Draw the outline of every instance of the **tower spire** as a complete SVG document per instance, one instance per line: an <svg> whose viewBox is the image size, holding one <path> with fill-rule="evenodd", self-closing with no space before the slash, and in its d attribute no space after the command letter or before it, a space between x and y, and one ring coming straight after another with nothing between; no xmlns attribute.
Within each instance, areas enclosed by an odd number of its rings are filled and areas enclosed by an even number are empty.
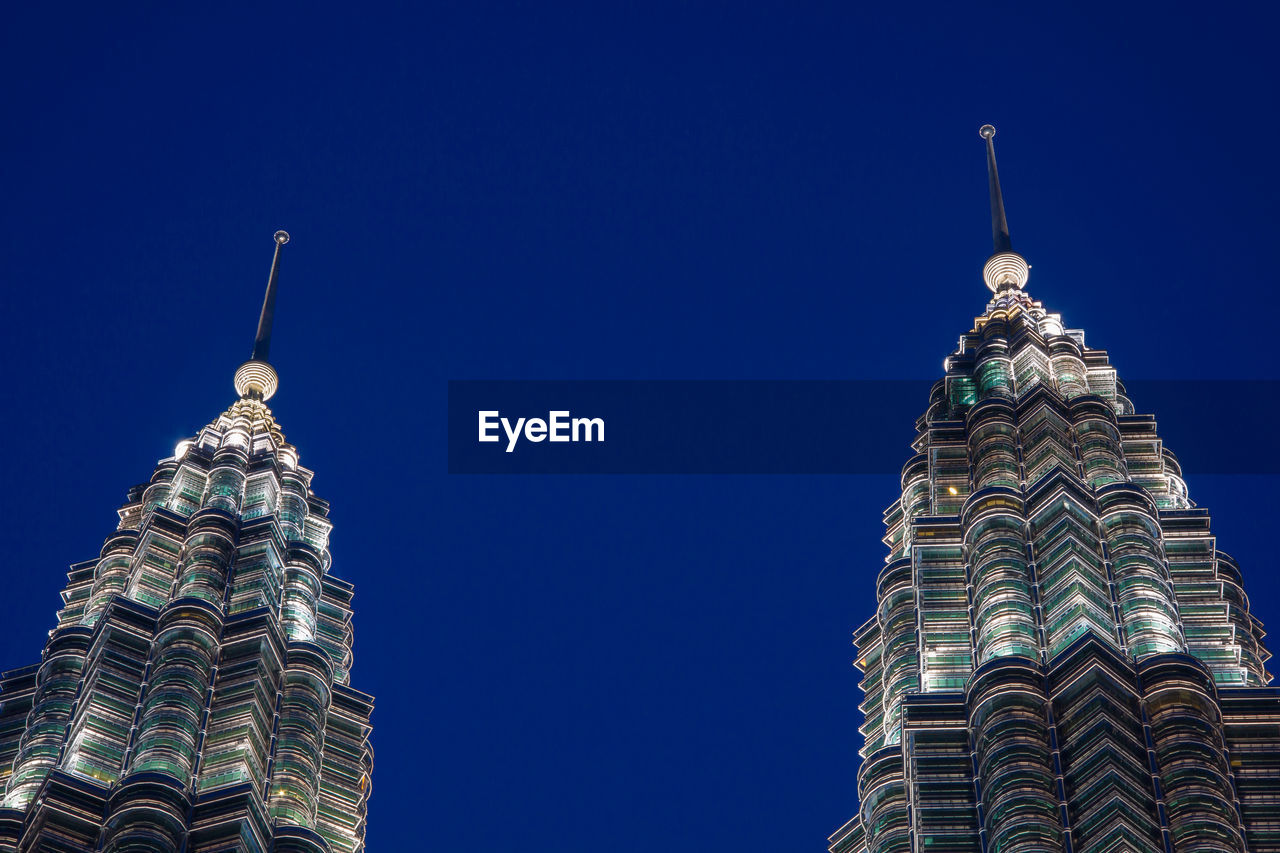
<svg viewBox="0 0 1280 853"><path fill-rule="evenodd" d="M282 248L290 239L290 235L282 229L274 233L275 248L251 358L237 369L234 379L235 389L241 398L265 401L274 394L278 386L278 376L268 362Z"/></svg>
<svg viewBox="0 0 1280 853"><path fill-rule="evenodd" d="M993 253L983 269L984 279L991 290L997 293L1012 289L1020 290L1026 283L1029 277L1029 267L1024 259L1013 251L1004 206L993 141L996 131L993 125L985 124L978 130L986 145L993 241Z"/></svg>
<svg viewBox="0 0 1280 853"><path fill-rule="evenodd" d="M979 131L980 135L986 142L993 238L993 253L1009 252L1013 250L1005 212L994 147L993 139L996 133L994 126L986 123Z"/></svg>
<svg viewBox="0 0 1280 853"><path fill-rule="evenodd" d="M281 229L274 234L275 248L254 345L250 360L267 362L268 360L277 289L277 283L282 247L290 241L290 235Z"/></svg>

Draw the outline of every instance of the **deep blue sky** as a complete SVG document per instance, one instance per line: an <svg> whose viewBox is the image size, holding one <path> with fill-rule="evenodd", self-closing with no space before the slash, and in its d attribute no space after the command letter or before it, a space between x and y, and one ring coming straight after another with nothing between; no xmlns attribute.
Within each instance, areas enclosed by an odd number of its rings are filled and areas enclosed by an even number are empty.
<svg viewBox="0 0 1280 853"><path fill-rule="evenodd" d="M858 696L848 634L872 613L873 579L882 561L880 511L894 497L896 477L451 477L444 472L447 379L590 378L931 378L987 298L978 272L991 247L979 124L994 122L1014 244L1035 265L1029 290L1111 353L1123 376L1146 378L1276 378L1277 19L1264 5L832 4L467 4L257 4L233 10L26 4L9 9L0 37L3 179L4 368L0 669L36 661L69 563L95 556L128 486L232 401L231 372L248 355L275 228L290 230L272 356L283 382L272 407L333 507L335 571L357 585L355 685L378 696L370 849L462 851L495 844L533 851L812 851L854 811ZM1193 498L1212 509L1223 548L1240 558L1260 618L1280 625L1272 530L1277 479L1188 473ZM1273 453L1274 424L1229 424L1183 443L1248 440ZM863 416L901 420L905 442L925 403Z"/></svg>

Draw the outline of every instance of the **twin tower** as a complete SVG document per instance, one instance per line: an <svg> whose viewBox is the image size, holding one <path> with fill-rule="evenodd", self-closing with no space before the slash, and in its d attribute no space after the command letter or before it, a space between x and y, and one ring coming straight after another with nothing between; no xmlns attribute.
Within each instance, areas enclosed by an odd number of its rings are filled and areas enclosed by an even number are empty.
<svg viewBox="0 0 1280 853"><path fill-rule="evenodd" d="M312 477L266 407L279 382L268 359L282 248L290 238L283 230L275 235L276 247L252 357L235 372L236 402L157 466L148 483L131 488L98 558L72 566L57 621L38 664L0 675L0 851L187 853L353 853L363 850L372 758L369 742L372 697L351 688L353 588L330 571L328 504L311 490Z"/></svg>
<svg viewBox="0 0 1280 853"><path fill-rule="evenodd" d="M1250 613L1239 566L1217 547L1208 512L1191 503L1178 463L1161 443L1153 416L1138 413L1103 352L1025 293L1029 267L1011 246L989 124L980 130L987 147L994 248L983 274L993 297L945 363L946 375L934 385L901 479L902 493L885 512L887 560L877 579L877 611L855 634L864 697L858 815L830 838L831 853L1267 853L1280 850L1280 690L1269 686L1262 626Z"/></svg>
<svg viewBox="0 0 1280 853"><path fill-rule="evenodd" d="M982 272L993 297L946 362L946 375L934 386L903 473L901 494L886 512L888 558L877 582L877 611L855 634L865 700L858 814L829 840L831 853L1269 853L1280 850L1280 690L1269 686L1262 627L1250 614L1239 567L1217 547L1207 511L1191 504L1178 464L1158 438L1154 417L1137 413L1106 356L1026 293L1030 267L1011 247L990 127L985 127L995 251ZM0 675L0 852L353 853L363 850L372 758L369 741L372 698L352 688L352 587L331 573L328 509L266 405L279 383L268 359L284 232L279 232L252 358L235 373L236 402L132 489L98 558L74 566L40 663Z"/></svg>

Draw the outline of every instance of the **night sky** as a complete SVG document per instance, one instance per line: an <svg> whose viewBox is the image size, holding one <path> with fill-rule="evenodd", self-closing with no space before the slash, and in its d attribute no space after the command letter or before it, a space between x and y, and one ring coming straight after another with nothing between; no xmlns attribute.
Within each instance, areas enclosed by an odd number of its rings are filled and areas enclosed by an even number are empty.
<svg viewBox="0 0 1280 853"><path fill-rule="evenodd" d="M1014 246L1034 265L1028 291L1110 353L1123 378L1160 379L1280 378L1276 365L1277 13L1261 4L1114 5L838 4L466 4L389 5L312 3L219 7L16 4L0 29L3 117L4 381L0 669L37 661L70 563L95 557L127 489L233 401L231 374L249 354L276 228L289 230L272 352L282 386L270 405L332 508L334 571L357 586L354 686L376 695L370 850L711 851L812 851L854 812L859 720L850 633L872 613L884 507L894 499L914 420L926 406L867 407L854 417L901 422L902 439L878 476L449 476L445 456L448 379L931 379L989 297L979 273L991 247L981 123L993 122ZM1276 479L1186 469L1193 500L1211 509L1222 548L1240 559L1256 615L1280 625L1273 542ZM1248 442L1273 455L1275 424L1221 421L1192 435L1161 422L1172 451L1190 459L1199 443Z"/></svg>

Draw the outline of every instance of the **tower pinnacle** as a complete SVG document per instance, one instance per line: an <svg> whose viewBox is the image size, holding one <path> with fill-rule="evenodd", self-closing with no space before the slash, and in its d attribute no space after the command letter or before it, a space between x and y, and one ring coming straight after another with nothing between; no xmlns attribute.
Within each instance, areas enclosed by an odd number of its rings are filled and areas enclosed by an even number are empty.
<svg viewBox="0 0 1280 853"><path fill-rule="evenodd" d="M1025 260L1013 251L1006 216L994 149L993 139L996 133L994 126L985 123L978 132L986 144L993 240L993 254L984 267L984 278L989 288L996 293L1008 289L1022 289L1029 277L1029 268Z"/></svg>
<svg viewBox="0 0 1280 853"><path fill-rule="evenodd" d="M988 124L981 127L979 134L986 142L987 160L990 191L990 199L993 235L993 253L998 253L1012 251L1011 241L1003 201L996 160L993 139L996 133L994 126Z"/></svg>
<svg viewBox="0 0 1280 853"><path fill-rule="evenodd" d="M273 236L275 248L251 358L237 369L234 379L235 390L240 397L264 401L270 398L278 388L278 376L268 362L282 248L291 239L287 231L279 230Z"/></svg>
<svg viewBox="0 0 1280 853"><path fill-rule="evenodd" d="M268 361L277 288L277 281L282 247L290 241L290 234L280 229L273 236L276 245L257 331L251 360Z"/></svg>

